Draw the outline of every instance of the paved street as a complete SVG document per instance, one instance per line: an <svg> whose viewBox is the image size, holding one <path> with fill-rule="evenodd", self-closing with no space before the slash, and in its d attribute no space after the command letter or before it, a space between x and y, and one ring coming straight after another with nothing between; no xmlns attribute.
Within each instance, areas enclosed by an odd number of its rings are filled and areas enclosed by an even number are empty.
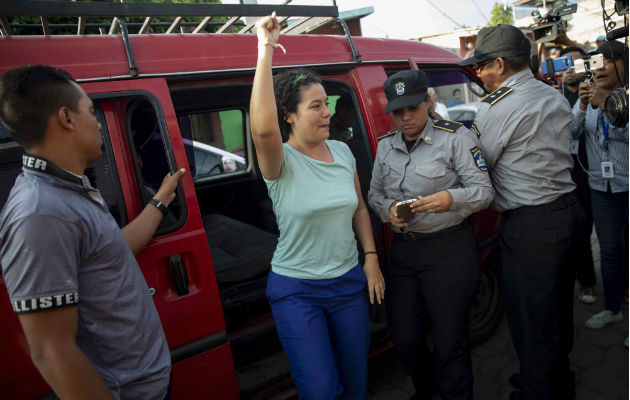
<svg viewBox="0 0 630 400"><path fill-rule="evenodd" d="M624 302L623 307L624 321L599 330L591 330L584 327L584 322L593 314L603 309L603 292L599 270L599 250L594 239L594 250L598 282L596 289L599 298L596 304L586 305L578 301L576 296L574 303L575 317L575 344L571 355L572 367L576 374L578 400L628 400L629 385L628 372L628 349L624 347L623 342L628 335L628 303ZM504 319L493 337L487 342L473 349L472 356L474 375L474 398L481 400L507 400L513 388L508 384L508 377L518 369L518 363L512 345L507 323ZM370 360L368 400L406 400L413 392L412 384L399 361L396 353L393 349Z"/></svg>

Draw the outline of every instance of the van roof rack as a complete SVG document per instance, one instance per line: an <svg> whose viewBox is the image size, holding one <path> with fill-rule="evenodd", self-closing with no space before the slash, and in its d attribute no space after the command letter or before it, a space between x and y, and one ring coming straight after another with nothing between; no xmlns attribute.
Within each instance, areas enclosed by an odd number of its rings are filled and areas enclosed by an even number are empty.
<svg viewBox="0 0 630 400"><path fill-rule="evenodd" d="M287 5L293 0L285 0L280 4L218 4L156 3L141 2L128 3L124 0L117 2L91 2L48 0L0 0L0 36L10 36L16 34L13 28L39 28L40 24L26 24L10 23L8 17L18 17L22 16L39 17L41 24L41 32L45 35L52 35L52 29L65 28L74 28L77 35L86 35L86 27L99 27L99 34L105 34L105 26L109 35L121 33L125 45L131 77L136 77L138 73L129 39L129 28L140 28L134 33L147 35L151 26L167 26L166 35L179 31L185 34L183 26L194 26L190 34L205 33L205 29L214 17L227 17L215 33L225 33L229 30L233 32L238 29L237 33L252 33L257 17L247 23L240 22L241 18L266 16L275 11L281 24L281 34L298 34L311 32L315 29L334 21L340 24L346 35L355 62L361 63L361 56L356 49L345 21L340 19L336 1L332 0L332 6L311 5ZM48 17L62 17L77 18L77 22L68 24L50 24ZM111 18L111 23L90 24L86 23L86 18ZM171 23L153 22L159 17L175 18ZM143 23L127 23L128 18L143 18ZM202 17L202 22L186 22L184 18ZM289 25L287 20L292 17L302 17Z"/></svg>
<svg viewBox="0 0 630 400"><path fill-rule="evenodd" d="M183 26L195 26L191 33L195 34L202 33L208 24L212 23L212 19L218 17L228 17L214 33L223 33L232 28L237 28L239 33L252 33L255 21L245 24L239 21L245 17L260 17L269 15L275 10L281 24L293 17L302 17L297 21L282 28L282 34L308 33L317 27L327 24L337 18L339 14L337 6L288 5L289 0L277 5L269 4L207 4L127 2L88 2L49 0L2 0L0 4L0 34L8 36L15 34L13 28L39 27L40 24L26 24L10 23L8 17L30 16L39 18L41 22L41 32L45 35L52 35L52 29L76 27L76 35L86 34L86 18L112 18L109 29L100 33L117 34L121 28L119 21L126 22L125 18L144 18L143 24L132 24L139 27L138 31L131 33L146 34L153 24L165 25L162 23L153 22L154 18L163 17L174 18L165 33L183 32ZM77 18L76 24L50 24L48 17L66 17ZM203 17L202 22L185 22L186 17ZM133 25L127 23L128 28Z"/></svg>

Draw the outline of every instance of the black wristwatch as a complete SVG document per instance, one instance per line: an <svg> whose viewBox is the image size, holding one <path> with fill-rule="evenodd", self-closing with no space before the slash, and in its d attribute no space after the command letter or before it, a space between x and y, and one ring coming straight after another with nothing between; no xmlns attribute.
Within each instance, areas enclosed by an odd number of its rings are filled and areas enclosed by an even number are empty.
<svg viewBox="0 0 630 400"><path fill-rule="evenodd" d="M149 203L157 208L162 212L163 216L166 216L169 212L170 211L168 207L162 202L156 199L157 198L152 198Z"/></svg>

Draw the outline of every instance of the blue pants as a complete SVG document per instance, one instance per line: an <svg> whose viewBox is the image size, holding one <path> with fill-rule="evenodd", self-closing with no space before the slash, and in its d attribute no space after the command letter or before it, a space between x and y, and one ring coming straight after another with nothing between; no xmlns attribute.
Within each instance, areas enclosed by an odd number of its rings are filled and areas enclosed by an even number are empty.
<svg viewBox="0 0 630 400"><path fill-rule="evenodd" d="M339 278L319 280L296 279L270 272L268 280L267 293L281 343L291 365L291 374L298 389L300 399L310 400L355 399L365 399L367 382L367 357L370 341L370 326L366 277L360 264Z"/></svg>
<svg viewBox="0 0 630 400"><path fill-rule="evenodd" d="M591 190L594 223L600 246L601 264L605 301L605 309L617 313L621 310L622 298L622 286L628 280L624 278L624 269L628 269L628 192L612 193L595 190Z"/></svg>

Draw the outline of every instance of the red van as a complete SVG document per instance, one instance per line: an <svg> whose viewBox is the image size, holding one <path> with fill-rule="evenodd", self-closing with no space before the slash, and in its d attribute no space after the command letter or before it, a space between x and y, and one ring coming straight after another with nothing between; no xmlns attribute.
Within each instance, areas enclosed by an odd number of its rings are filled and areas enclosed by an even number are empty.
<svg viewBox="0 0 630 400"><path fill-rule="evenodd" d="M0 6L0 75L16 65L45 63L68 71L94 100L98 119L103 127L105 153L85 171L104 197L120 227L134 219L150 199L166 173L184 167L190 172L183 178L169 216L163 220L153 240L137 257L160 315L173 357L173 399L217 399L264 398L291 388L287 362L282 353L265 294L266 280L278 233L271 204L257 164L249 128L249 103L257 51L257 36L246 33L192 33L146 34L124 24L125 16L204 15L198 5L164 4L112 3L48 2L3 2ZM288 52L274 56L275 71L298 66L310 68L322 77L333 111L339 98L351 98L354 115L344 138L356 157L363 194L367 196L377 138L393 128L393 121L383 112L387 101L381 86L388 75L403 69L422 68L428 75L429 82L444 98L458 87L475 98L484 94L473 71L456 66L460 57L446 50L419 42L342 36L286 34L279 39ZM44 396L49 389L32 364L26 342L0 276L0 388L3 398L35 399ZM471 338L476 344L491 336L502 316L502 292L499 276L496 236L502 218L489 210L471 216L479 238L484 269L470 319ZM63 14L74 19L80 32L87 16L118 16L123 34L86 35L56 35L46 18ZM296 15L336 17L337 7L231 5L202 10L210 15L266 15L275 9L279 16ZM0 208L4 204L15 178L21 169L21 150L0 124ZM18 15L41 15L43 35L16 35L10 17ZM372 307L374 352L389 346L383 306ZM372 220L381 263L385 269L392 232L373 215Z"/></svg>

